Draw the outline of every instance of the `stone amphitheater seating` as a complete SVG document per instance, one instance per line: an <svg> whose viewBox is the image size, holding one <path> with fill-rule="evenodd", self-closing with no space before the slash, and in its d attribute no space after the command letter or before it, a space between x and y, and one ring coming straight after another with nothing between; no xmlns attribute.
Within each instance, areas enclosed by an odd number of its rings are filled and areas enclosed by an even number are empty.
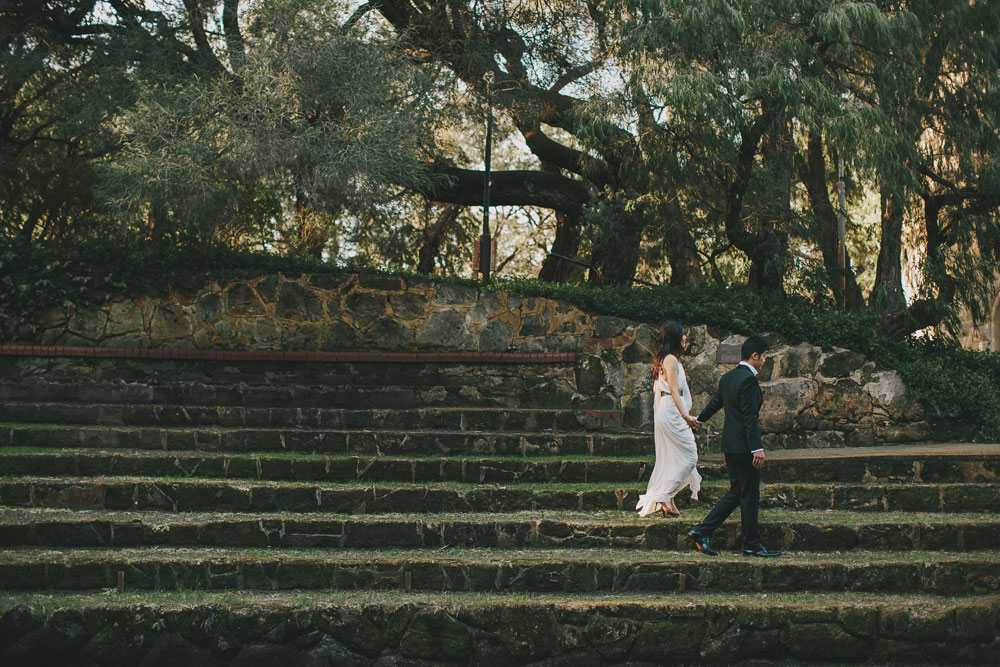
<svg viewBox="0 0 1000 667"><path fill-rule="evenodd" d="M628 429L615 406L580 402L571 355L533 363L511 363L502 354L449 362L427 357L334 361L121 358L107 357L0 356L0 596L0 664L242 665L603 664L830 662L997 664L1000 647L1000 449L993 445L941 445L775 451L764 473L762 516L765 545L786 551L781 559L748 559L739 553L738 523L730 520L712 541L723 553L713 560L690 550L683 537L726 487L719 457L707 451L699 468L706 479L700 508L681 498L682 517L639 519L631 511L652 467L650 433Z"/></svg>

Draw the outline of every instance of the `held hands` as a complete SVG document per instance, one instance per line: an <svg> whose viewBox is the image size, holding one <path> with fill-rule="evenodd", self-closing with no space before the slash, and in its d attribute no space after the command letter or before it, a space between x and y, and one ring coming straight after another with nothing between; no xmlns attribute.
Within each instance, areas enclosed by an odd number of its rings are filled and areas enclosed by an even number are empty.
<svg viewBox="0 0 1000 667"><path fill-rule="evenodd" d="M690 428L694 429L698 429L701 424L696 418L689 415L684 415L683 418Z"/></svg>
<svg viewBox="0 0 1000 667"><path fill-rule="evenodd" d="M763 467L765 458L763 449L753 453L752 466L756 469L760 469Z"/></svg>

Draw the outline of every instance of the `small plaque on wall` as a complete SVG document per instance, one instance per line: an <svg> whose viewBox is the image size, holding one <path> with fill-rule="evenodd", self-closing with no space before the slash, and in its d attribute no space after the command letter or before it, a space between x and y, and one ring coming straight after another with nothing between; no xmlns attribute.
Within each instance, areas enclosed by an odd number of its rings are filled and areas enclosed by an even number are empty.
<svg viewBox="0 0 1000 667"><path fill-rule="evenodd" d="M737 345L718 345L716 358L717 364L735 364L739 363L741 354L741 346Z"/></svg>

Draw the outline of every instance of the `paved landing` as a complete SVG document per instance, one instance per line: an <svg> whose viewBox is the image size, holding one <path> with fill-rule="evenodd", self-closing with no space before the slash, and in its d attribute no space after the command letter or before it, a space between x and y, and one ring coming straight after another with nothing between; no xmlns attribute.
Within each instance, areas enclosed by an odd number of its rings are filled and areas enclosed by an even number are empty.
<svg viewBox="0 0 1000 667"><path fill-rule="evenodd" d="M883 456L887 457L926 456L1000 456L1000 443L936 443L932 442L907 445L889 445L883 446L818 449L812 448L804 449L766 450L766 460L779 461L841 459ZM720 461L724 458L721 453L711 453L700 456L702 461Z"/></svg>

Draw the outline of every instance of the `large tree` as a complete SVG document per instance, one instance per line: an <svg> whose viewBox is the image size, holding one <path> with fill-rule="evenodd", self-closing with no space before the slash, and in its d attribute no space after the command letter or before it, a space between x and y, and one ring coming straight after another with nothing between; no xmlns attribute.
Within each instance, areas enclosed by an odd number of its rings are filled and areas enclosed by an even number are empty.
<svg viewBox="0 0 1000 667"><path fill-rule="evenodd" d="M924 246L922 271L924 282L921 298L904 310L889 313L889 322L899 334L935 325L955 313L939 306L961 304L978 321L989 314L986 299L1000 265L1000 136L1000 5L990 1L939 3L921 1L912 3L911 10L921 27L921 40L912 46L912 59L917 65L893 98L899 102L909 96L909 104L895 104L898 126L905 131L912 158L904 163L909 173L911 198L906 202L921 230ZM896 246L896 237L883 240L883 245Z"/></svg>
<svg viewBox="0 0 1000 667"><path fill-rule="evenodd" d="M127 96L122 64L128 61L129 48L122 41L114 41L107 29L94 23L95 0L70 0L36 3L0 0L0 233L29 240L60 237L72 226L82 227L100 224L101 204L95 192L95 160L108 154L116 143L106 123Z"/></svg>
<svg viewBox="0 0 1000 667"><path fill-rule="evenodd" d="M809 291L824 299L837 295L842 277L849 308L877 308L897 334L942 321L954 302L982 315L982 296L997 257L998 4L989 2L794 0L597 0L412 2L408 0L254 0L184 0L178 4L53 0L44 12L4 3L0 149L5 156L0 207L6 232L37 236L109 213L108 200L151 237L179 234L260 241L314 254L343 248L388 263L454 271L464 265L483 195L482 123L489 112L498 121L491 203L525 220L539 220L549 239L540 277L562 281L580 272L573 261L591 265L591 279L626 285L637 276L685 285L744 282L775 293ZM878 253L848 216L852 253L843 272L837 264L837 165L845 167L849 210L871 195L880 200ZM924 253L920 300L906 305L902 249L915 236ZM855 276L855 266L875 267L875 287L867 296Z"/></svg>
<svg viewBox="0 0 1000 667"><path fill-rule="evenodd" d="M860 110L839 103L848 90L844 82L819 64L830 45L820 29L830 23L867 45L882 39L890 21L876 10L852 14L835 3L783 2L612 2L563 0L558 2L485 5L475 2L413 4L404 0L380 0L370 5L433 63L443 65L477 97L491 100L512 120L528 149L538 160L538 169L510 176L535 187L544 182L547 197L530 199L508 179L501 188L512 202L552 207L562 214L552 249L573 257L581 237L591 244L590 262L609 282L628 283L633 277L650 227L666 237L659 246L668 259L672 283L698 285L705 281L702 265L721 248L736 248L749 258L749 284L781 292L788 263L789 230L798 216L792 204L792 186L795 182L795 134L808 125L820 134L831 110L841 116L829 122L845 137L876 130ZM466 189L437 193L438 200L471 203L478 199L477 178L469 176ZM541 277L558 278L558 259L542 267Z"/></svg>
<svg viewBox="0 0 1000 667"><path fill-rule="evenodd" d="M315 0L311 2L262 2L237 15L235 2L224 4L221 23L224 40L201 40L208 20L193 1L176 21L188 21L195 43L204 43L202 71L178 80L152 67L141 83L138 103L120 119L125 147L112 163L115 185L125 210L147 211L161 202L167 228L179 225L208 237L229 221L245 234L253 231L240 225L276 221L264 234L277 233L288 248L318 256L342 240L336 230L353 224L399 223L399 188L419 191L447 183L448 167L431 165L433 132L438 112L428 105L434 73L415 68L414 57L395 47L393 36L362 29L343 10L342 3Z"/></svg>
<svg viewBox="0 0 1000 667"><path fill-rule="evenodd" d="M889 33L880 48L862 51L847 45L848 56L839 67L850 84L854 96L875 108L884 120L878 124L880 131L861 154L860 166L880 194L881 235L875 284L869 300L872 308L884 314L889 330L900 336L944 322L953 324L958 305L968 310L976 321L987 315L990 285L996 280L1000 246L1000 56L1000 5L994 2L969 1L941 2L910 0L904 3L878 3L884 13L908 29L896 34ZM904 297L902 253L906 240L919 254L919 298L908 306Z"/></svg>
<svg viewBox="0 0 1000 667"><path fill-rule="evenodd" d="M996 227L993 144L997 136L996 2L842 2L831 0L780 0L706 3L692 0L483 4L472 2L414 4L401 0L380 0L370 4L433 63L444 66L477 97L491 100L513 121L539 168L509 175L502 188L517 203L556 207L556 203L516 193L516 182L530 183L554 172L561 178L545 182L564 217L552 245L568 255L581 237L591 245L590 262L611 282L628 283L653 229L666 238L654 244L670 263L672 283L701 284L703 264L734 247L749 260L748 283L780 293L793 258L788 246L808 243L818 253L830 292L838 290L836 207L831 198L833 165L839 155L854 179L862 179L882 194L882 240L873 305L879 305L898 332L904 312L900 250L904 219L918 220L926 242L925 287L930 298L916 302L905 317L911 327L939 322L944 310L930 306L959 299L976 314L980 305L973 293L986 281ZM478 197L479 175L469 174L462 187L437 194L443 200L473 204ZM845 279L849 307L865 305L848 257ZM979 262L956 262L951 258L974 249ZM555 262L542 268L543 277L556 277ZM584 215L567 209L576 198Z"/></svg>
<svg viewBox="0 0 1000 667"><path fill-rule="evenodd" d="M445 66L471 93L496 106L510 118L529 150L539 160L537 169L496 175L491 200L502 204L543 206L558 213L558 226L551 248L555 254L575 258L581 237L580 226L586 207L605 193L619 193L641 163L636 136L612 122L606 122L585 111L586 97L572 94L606 70L613 51L614 24L619 11L609 5L579 2L482 4L476 2L415 4L401 0L381 0L369 4L432 63ZM627 235L623 254L607 241L598 243L591 262L613 282L627 282L635 271L637 245L642 232L627 215L616 230ZM465 204L481 203L482 172L453 170L453 187L426 193L440 201ZM541 278L558 280L566 274L567 263L552 255L541 268ZM621 239L621 233L605 235L606 239ZM622 261L605 261L614 256Z"/></svg>

